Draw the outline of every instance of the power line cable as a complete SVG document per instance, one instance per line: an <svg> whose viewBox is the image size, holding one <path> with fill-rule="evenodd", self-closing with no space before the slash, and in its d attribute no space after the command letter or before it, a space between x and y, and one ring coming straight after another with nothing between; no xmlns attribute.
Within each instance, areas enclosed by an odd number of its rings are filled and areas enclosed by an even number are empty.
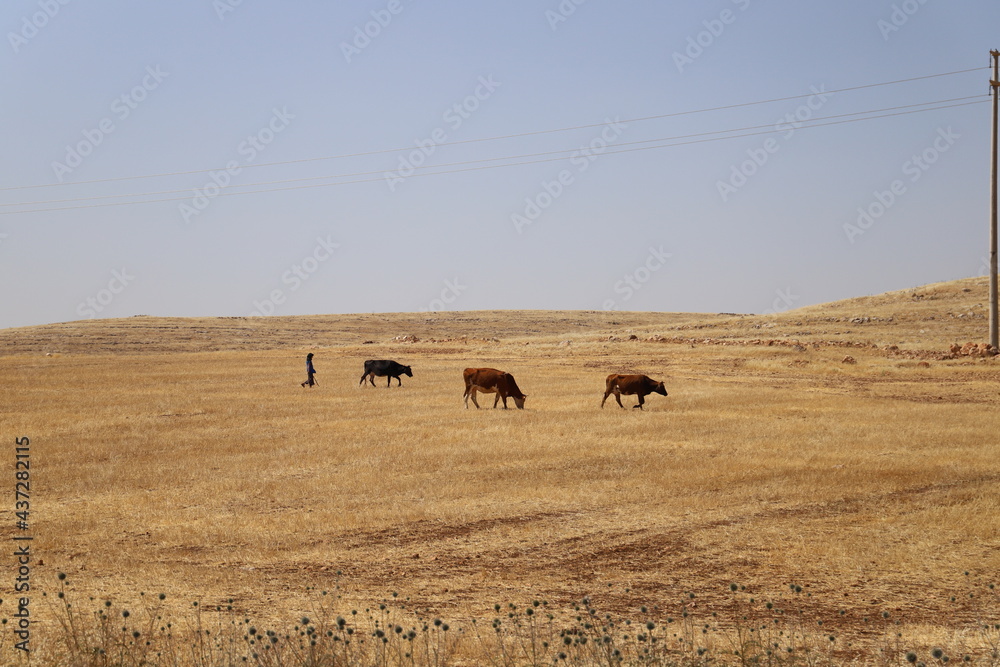
<svg viewBox="0 0 1000 667"><path fill-rule="evenodd" d="M64 183L1 187L0 192L7 191L80 185L195 174L226 170L225 166L216 168L190 170L131 176L125 176ZM627 124L667 118L754 106L811 97L819 93L811 92L802 94L734 104L627 119L619 121ZM242 169L256 168L358 157L413 150L414 146L409 146L335 155L245 165L241 165ZM556 133L600 127L607 123L594 123L489 137L438 143L434 146L450 146ZM830 95L841 93L968 73L983 70L984 66L876 83L848 87L820 92Z"/></svg>
<svg viewBox="0 0 1000 667"><path fill-rule="evenodd" d="M152 199L36 209L30 209L19 211L0 211L0 216L7 215L71 210L181 201L187 201L191 197L176 197L170 198ZM697 139L672 143L604 151L601 155L610 155L704 143L760 135L772 134L777 131L772 129L728 136ZM808 125L798 128L803 129L860 122L882 118L913 114L985 103L986 99L979 101L963 102L930 108L900 111L862 118L852 118ZM484 165L439 171L430 171L414 173L409 178L465 172L558 161L566 158L560 157L539 159L500 164ZM321 183L225 193L233 196L237 195L258 194L274 192L376 182L384 179L380 177L328 183Z"/></svg>
<svg viewBox="0 0 1000 667"><path fill-rule="evenodd" d="M51 200L41 200L22 202L0 203L0 207L25 206L74 202L83 202L132 197L147 197L171 194L190 193L194 188L188 188L135 193L131 193ZM778 128L776 124L770 123L765 125L759 125L650 139L615 144L616 150L624 147L716 135L771 128L773 133L786 132L789 128ZM987 97L983 95L970 96L925 102L815 118L804 121L796 121L800 126L821 121L887 112L924 106L939 105ZM380 174L384 176L393 173L383 169L379 170L330 175L307 177L230 185L224 186L228 190L232 188L248 188L323 180L350 178ZM515 160L573 153L580 148L572 148L559 150L497 157L422 166L414 169L436 169L502 161Z"/></svg>

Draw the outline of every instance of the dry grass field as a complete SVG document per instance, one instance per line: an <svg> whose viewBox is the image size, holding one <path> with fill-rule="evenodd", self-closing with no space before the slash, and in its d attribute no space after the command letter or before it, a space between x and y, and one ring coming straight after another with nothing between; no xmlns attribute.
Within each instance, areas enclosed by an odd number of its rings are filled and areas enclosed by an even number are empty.
<svg viewBox="0 0 1000 667"><path fill-rule="evenodd" d="M950 344L987 340L986 279L972 279L764 316L604 312L501 312L188 319L141 317L0 330L0 433L8 446L8 501L0 509L4 538L14 536L14 440L27 435L31 443L32 598L41 641L56 625L56 572L64 572L73 600L130 604L140 593L166 593L175 614L230 605L237 615L279 625L316 611L317 591L339 589L344 610L376 607L383 598L439 616L471 635L471 618L489 627L498 605L546 600L550 609L569 614L586 595L600 614L663 620L684 613L712 627L697 641L724 650L747 610L766 601L795 614L805 635L835 635L827 660L896 664L911 647L931 664L930 646L989 665L996 631L983 632L981 622L1000 623L1000 605L989 586L1000 571L1000 362L991 357L947 358ZM509 370L528 397L523 410L464 409L462 370L471 365ZM649 395L645 411L600 404L606 374L637 371L665 381L670 396ZM401 387L358 387L362 361L390 357L414 368ZM314 352L319 386L303 390L305 353ZM7 616L16 563L0 567ZM471 642L461 650L469 663L487 662Z"/></svg>

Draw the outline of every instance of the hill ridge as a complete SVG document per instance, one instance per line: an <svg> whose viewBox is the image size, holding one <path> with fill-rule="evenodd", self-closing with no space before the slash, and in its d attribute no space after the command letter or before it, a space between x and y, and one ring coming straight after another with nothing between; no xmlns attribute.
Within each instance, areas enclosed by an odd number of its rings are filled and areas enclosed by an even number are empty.
<svg viewBox="0 0 1000 667"><path fill-rule="evenodd" d="M5 354L107 354L175 351L208 352L231 350L308 349L370 345L383 348L420 342L474 345L544 343L664 339L687 343L689 339L718 339L735 342L769 339L840 345L895 346L905 349L946 351L952 343L981 342L988 338L988 277L975 277L812 305L773 314L693 313L561 310L498 310L251 317L163 317L142 315L125 318L77 321L0 330L0 342Z"/></svg>

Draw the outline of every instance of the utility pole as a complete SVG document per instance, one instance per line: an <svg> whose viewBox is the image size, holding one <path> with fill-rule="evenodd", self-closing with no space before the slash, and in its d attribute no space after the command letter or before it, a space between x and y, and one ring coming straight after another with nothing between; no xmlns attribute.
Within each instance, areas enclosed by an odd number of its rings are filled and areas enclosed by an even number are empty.
<svg viewBox="0 0 1000 667"><path fill-rule="evenodd" d="M993 77L990 82L992 96L991 179L991 210L990 233L990 284L989 288L990 308L990 343L995 351L1000 346L1000 336L998 324L1000 317L998 310L998 261L997 252L998 203L997 180L998 156L998 94L1000 94L1000 50L990 50L993 62Z"/></svg>

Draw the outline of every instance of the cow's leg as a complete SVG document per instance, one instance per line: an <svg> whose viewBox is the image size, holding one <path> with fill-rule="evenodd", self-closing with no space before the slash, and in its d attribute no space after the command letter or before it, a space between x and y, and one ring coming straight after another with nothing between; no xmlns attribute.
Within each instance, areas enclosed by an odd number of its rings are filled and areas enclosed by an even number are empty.
<svg viewBox="0 0 1000 667"><path fill-rule="evenodd" d="M397 381L398 385L396 385L401 387L401 378L400 376L396 376Z"/></svg>
<svg viewBox="0 0 1000 667"><path fill-rule="evenodd" d="M610 389L605 392L605 393L601 403L602 410L604 406L607 398L612 393Z"/></svg>
<svg viewBox="0 0 1000 667"><path fill-rule="evenodd" d="M621 401L620 397L621 393L616 387L613 391L616 400L618 404L621 408L625 408Z"/></svg>
<svg viewBox="0 0 1000 667"><path fill-rule="evenodd" d="M495 394L495 399L493 408L496 409L501 397L501 394L498 390ZM506 409L506 402L504 399L504 406Z"/></svg>
<svg viewBox="0 0 1000 667"><path fill-rule="evenodd" d="M644 394L640 393L638 395L638 404L633 408L637 408L641 410L643 409L644 399Z"/></svg>
<svg viewBox="0 0 1000 667"><path fill-rule="evenodd" d="M468 408L468 402L470 391L470 387L466 386L463 396L465 407L467 410Z"/></svg>
<svg viewBox="0 0 1000 667"><path fill-rule="evenodd" d="M391 386L391 382L392 376L390 375L388 376L387 377L387 388Z"/></svg>
<svg viewBox="0 0 1000 667"><path fill-rule="evenodd" d="M364 372L360 379L359 386L363 385L368 375L368 371Z"/></svg>
<svg viewBox="0 0 1000 667"><path fill-rule="evenodd" d="M480 407L476 398L477 390L476 386L472 386L474 387L471 387L471 391L470 395L474 404L478 410Z"/></svg>

